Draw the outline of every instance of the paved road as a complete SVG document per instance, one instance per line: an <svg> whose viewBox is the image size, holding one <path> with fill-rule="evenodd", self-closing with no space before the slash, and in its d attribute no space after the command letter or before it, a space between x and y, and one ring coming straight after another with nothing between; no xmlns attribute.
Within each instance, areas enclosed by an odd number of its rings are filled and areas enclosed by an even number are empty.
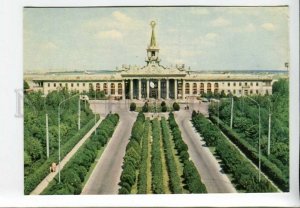
<svg viewBox="0 0 300 208"><path fill-rule="evenodd" d="M73 148L61 161L60 164L60 169L62 170L63 168L71 158L84 143L92 134L102 121L103 119L103 117L101 117L95 125L89 131ZM32 195L36 195L41 194L44 190L58 173L58 171L50 173L40 182L40 184L29 194Z"/></svg>
<svg viewBox="0 0 300 208"><path fill-rule="evenodd" d="M208 193L233 193L237 191L235 189L226 175L226 174L222 173L222 170L218 162L207 147L204 146L204 141L196 131L192 125L191 120L190 122L191 116L191 107L190 111L186 110L181 110L175 113L175 118L179 126L182 133L182 137L188 146L189 150L188 149L189 154L201 176L203 182L206 186ZM199 108L200 112L207 109L205 105L201 105Z"/></svg>
<svg viewBox="0 0 300 208"><path fill-rule="evenodd" d="M122 170L123 156L124 158L126 146L129 141L129 137L131 136L131 131L133 124L136 119L137 113L128 111L128 105L123 103L119 103L112 102L108 103L104 101L95 101L97 105L91 104L92 109L98 112L103 115L110 111L118 113L120 116L120 120L118 125L113 135L101 156L94 169L89 179L83 189L81 194L85 195L92 194L117 194L119 187L118 185Z"/></svg>

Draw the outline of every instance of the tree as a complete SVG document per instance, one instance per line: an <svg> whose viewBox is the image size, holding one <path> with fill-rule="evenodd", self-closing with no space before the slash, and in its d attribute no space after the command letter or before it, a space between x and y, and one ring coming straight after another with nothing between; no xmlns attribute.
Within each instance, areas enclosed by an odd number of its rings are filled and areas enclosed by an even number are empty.
<svg viewBox="0 0 300 208"><path fill-rule="evenodd" d="M161 111L163 112L167 112L167 106L165 104L163 107L162 105Z"/></svg>
<svg viewBox="0 0 300 208"><path fill-rule="evenodd" d="M28 83L24 80L23 85L24 92L26 92L26 90L30 89L30 87Z"/></svg>
<svg viewBox="0 0 300 208"><path fill-rule="evenodd" d="M163 102L162 100L161 107L166 106L166 104L164 100Z"/></svg>
<svg viewBox="0 0 300 208"><path fill-rule="evenodd" d="M130 105L130 111L135 111L136 109L136 103L132 102Z"/></svg>
<svg viewBox="0 0 300 208"><path fill-rule="evenodd" d="M26 149L28 154L31 158L31 160L35 161L41 158L42 157L42 153L43 151L41 143L40 144L39 140L32 138L30 138L25 140L25 149Z"/></svg>
<svg viewBox="0 0 300 208"><path fill-rule="evenodd" d="M179 111L180 109L180 107L178 103L176 101L175 103L174 101L173 106L174 111Z"/></svg>

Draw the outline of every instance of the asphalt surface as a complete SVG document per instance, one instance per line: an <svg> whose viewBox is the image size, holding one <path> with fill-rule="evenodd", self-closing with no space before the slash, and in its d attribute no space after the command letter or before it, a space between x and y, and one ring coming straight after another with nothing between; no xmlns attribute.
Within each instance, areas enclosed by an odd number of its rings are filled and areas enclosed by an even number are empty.
<svg viewBox="0 0 300 208"><path fill-rule="evenodd" d="M91 101L91 108L95 111L99 113L104 116L111 111L119 114L120 118L119 122L112 137L109 141L105 149L95 167L89 179L83 189L81 194L85 195L108 194L118 194L118 190L119 188L118 184L120 180L122 169L123 158L125 154L125 149L131 135L131 131L133 124L136 119L137 113L129 112L127 103L117 104L116 102L94 101L98 104L94 105Z"/></svg>
<svg viewBox="0 0 300 208"><path fill-rule="evenodd" d="M203 140L193 127L191 121L190 122L192 109L188 110L185 110L181 107L182 110L175 112L175 118L179 126L182 133L182 137L188 146L189 150L188 151L192 160L201 176L202 181L206 186L208 193L235 193L236 191L234 187L231 183L226 174L224 174L221 167L216 159L210 151L208 147L205 146L205 142ZM207 104L200 104L194 107L201 112L207 115Z"/></svg>

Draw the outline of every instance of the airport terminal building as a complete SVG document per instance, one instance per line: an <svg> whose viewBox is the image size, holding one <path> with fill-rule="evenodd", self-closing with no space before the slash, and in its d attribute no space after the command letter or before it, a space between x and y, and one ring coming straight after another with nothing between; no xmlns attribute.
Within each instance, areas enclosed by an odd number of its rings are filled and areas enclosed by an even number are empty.
<svg viewBox="0 0 300 208"><path fill-rule="evenodd" d="M131 65L129 66L124 65L111 74L91 74L85 73L74 75L51 75L47 74L34 76L29 74L24 77L29 83L33 90L39 90L46 94L52 91L66 88L73 91L86 92L92 89L98 91L103 91L106 95L112 99L138 99L140 100L152 98L163 99L185 100L193 97L197 97L204 93L221 93L222 91L226 94L231 93L236 96L251 95L259 94L262 95L272 93L272 85L274 81L272 74L238 73L218 72L220 73L205 73L192 71L184 65L177 65L169 67L161 65L161 60L159 54L160 49L158 46L155 34L155 23L153 20L150 24L152 29L150 43L146 50L147 54L145 66L141 67Z"/></svg>

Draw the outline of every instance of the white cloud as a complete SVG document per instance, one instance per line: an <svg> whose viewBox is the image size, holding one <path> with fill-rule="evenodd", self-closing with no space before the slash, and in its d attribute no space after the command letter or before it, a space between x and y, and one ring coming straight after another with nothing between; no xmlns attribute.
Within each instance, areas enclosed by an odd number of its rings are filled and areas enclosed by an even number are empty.
<svg viewBox="0 0 300 208"><path fill-rule="evenodd" d="M128 24L129 23L133 21L131 18L124 14L119 11L116 11L112 13L112 15L117 21Z"/></svg>
<svg viewBox="0 0 300 208"><path fill-rule="evenodd" d="M214 40L220 36L216 33L208 33L205 35L205 39L208 40Z"/></svg>
<svg viewBox="0 0 300 208"><path fill-rule="evenodd" d="M223 27L227 26L231 24L231 22L226 19L222 17L220 17L212 21L211 22L212 26L217 27Z"/></svg>
<svg viewBox="0 0 300 208"><path fill-rule="evenodd" d="M50 41L48 42L46 42L41 45L42 50L43 49L50 50L54 50L58 48L58 46L54 43Z"/></svg>
<svg viewBox="0 0 300 208"><path fill-rule="evenodd" d="M276 28L274 24L270 23L265 23L261 25L262 28L268 31L272 31L276 30Z"/></svg>
<svg viewBox="0 0 300 208"><path fill-rule="evenodd" d="M255 25L251 23L250 23L246 25L244 29L246 32L254 32L256 29Z"/></svg>
<svg viewBox="0 0 300 208"><path fill-rule="evenodd" d="M93 31L101 29L103 30L103 29L128 30L136 29L143 25L145 23L143 23L139 20L132 18L125 14L119 11L114 11L110 16L101 18L99 19L91 19L87 21L83 24L83 28L84 30L88 29L89 31Z"/></svg>
<svg viewBox="0 0 300 208"><path fill-rule="evenodd" d="M122 33L117 30L108 30L106 31L101 31L96 34L96 37L100 39L107 39L118 40L122 39L123 36Z"/></svg>

